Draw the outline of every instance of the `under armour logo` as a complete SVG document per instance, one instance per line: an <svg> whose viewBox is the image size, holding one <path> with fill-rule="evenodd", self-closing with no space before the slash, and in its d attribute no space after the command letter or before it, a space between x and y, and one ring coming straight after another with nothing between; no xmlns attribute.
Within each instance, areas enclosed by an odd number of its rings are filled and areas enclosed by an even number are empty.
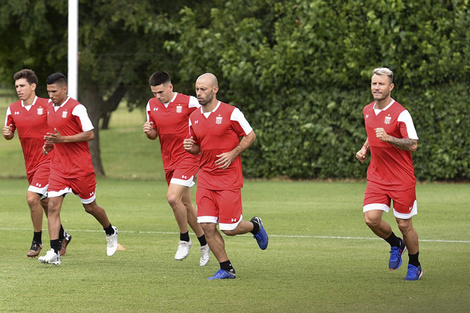
<svg viewBox="0 0 470 313"><path fill-rule="evenodd" d="M15 115L19 115L21 113L19 111L15 111L14 114Z"/></svg>

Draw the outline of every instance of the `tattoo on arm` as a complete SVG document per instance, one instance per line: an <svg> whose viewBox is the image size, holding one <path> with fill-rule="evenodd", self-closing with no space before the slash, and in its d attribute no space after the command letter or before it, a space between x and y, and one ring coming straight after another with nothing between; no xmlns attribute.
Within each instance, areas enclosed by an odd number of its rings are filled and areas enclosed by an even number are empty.
<svg viewBox="0 0 470 313"><path fill-rule="evenodd" d="M408 138L400 138L392 137L390 143L396 147L403 150L408 151L415 151L417 147L417 140Z"/></svg>

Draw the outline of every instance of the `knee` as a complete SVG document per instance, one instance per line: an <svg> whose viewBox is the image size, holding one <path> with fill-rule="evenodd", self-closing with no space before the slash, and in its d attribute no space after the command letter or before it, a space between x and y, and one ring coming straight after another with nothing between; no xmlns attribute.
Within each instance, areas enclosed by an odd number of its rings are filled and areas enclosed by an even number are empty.
<svg viewBox="0 0 470 313"><path fill-rule="evenodd" d="M399 228L402 233L402 234L406 234L412 230L413 228L411 219L407 220L399 219L397 219L398 228Z"/></svg>
<svg viewBox="0 0 470 313"><path fill-rule="evenodd" d="M209 223L202 223L200 224L203 230L205 235L208 236L209 236L214 233L216 229L215 224Z"/></svg>
<svg viewBox="0 0 470 313"><path fill-rule="evenodd" d="M83 204L83 206L85 210L86 213L93 215L93 214L95 211L95 207L91 204Z"/></svg>
<svg viewBox="0 0 470 313"><path fill-rule="evenodd" d="M380 223L380 219L378 218L371 217L367 215L364 215L364 220L366 224L369 228L373 228L378 227Z"/></svg>
<svg viewBox="0 0 470 313"><path fill-rule="evenodd" d="M32 208L36 207L40 202L40 199L38 195L36 194L28 194L26 198L27 202L29 207Z"/></svg>
<svg viewBox="0 0 470 313"><path fill-rule="evenodd" d="M179 202L180 200L175 193L168 192L167 195L167 200L169 204L172 208L175 208Z"/></svg>
<svg viewBox="0 0 470 313"><path fill-rule="evenodd" d="M238 233L234 230L222 230L223 233L228 236L234 236Z"/></svg>

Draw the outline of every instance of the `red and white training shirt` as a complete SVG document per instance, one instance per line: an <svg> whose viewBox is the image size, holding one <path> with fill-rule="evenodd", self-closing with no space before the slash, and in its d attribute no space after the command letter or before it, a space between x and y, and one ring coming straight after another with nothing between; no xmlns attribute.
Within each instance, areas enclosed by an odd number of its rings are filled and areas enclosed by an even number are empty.
<svg viewBox="0 0 470 313"><path fill-rule="evenodd" d="M72 178L83 177L94 172L91 155L89 149L88 141L83 142L55 143L52 151L51 164L51 175L60 173L61 177ZM76 100L68 97L64 103L58 107L51 104L48 108L48 124L50 133L55 133L55 128L63 136L71 136L83 132L93 130L94 128L90 120L85 107Z"/></svg>
<svg viewBox="0 0 470 313"><path fill-rule="evenodd" d="M31 106L25 106L23 101L19 100L11 104L10 105L7 110L5 122L5 126L12 125L12 131L17 130L19 139L22 147L25 163L26 170L27 174L35 172L38 167L49 167L50 156L45 156L42 152L42 148L45 142L44 137L48 131L47 116L48 99L40 98L36 96Z"/></svg>
<svg viewBox="0 0 470 313"><path fill-rule="evenodd" d="M240 143L240 137L250 134L253 130L243 114L239 109L235 107L219 101L216 107L212 112L204 113L202 107L191 114L189 122L190 128L190 134L201 149L200 170L198 174L198 187L214 190L233 190L242 188L243 184L243 175L240 155L236 157L227 169L218 168L214 163L218 159L217 155L233 150Z"/></svg>
<svg viewBox="0 0 470 313"><path fill-rule="evenodd" d="M404 190L415 187L416 181L411 152L400 149L392 145L377 138L375 132L375 128L384 128L385 132L390 135L397 138L402 138L419 139L410 114L404 107L394 100L392 102L385 108L381 110L375 108L375 101L364 107L363 111L365 122L365 126L370 147L371 159L367 174L367 181L390 190Z"/></svg>
<svg viewBox="0 0 470 313"><path fill-rule="evenodd" d="M164 169L167 171L175 170L179 165L183 164L189 166L197 166L199 162L199 156L193 155L185 151L183 145L183 141L188 135L188 121L190 114L200 107L198 100L194 97L175 92L174 98L168 103L164 104L156 98L151 98L148 102L146 110L148 122L153 122L158 134L161 147L162 158Z"/></svg>

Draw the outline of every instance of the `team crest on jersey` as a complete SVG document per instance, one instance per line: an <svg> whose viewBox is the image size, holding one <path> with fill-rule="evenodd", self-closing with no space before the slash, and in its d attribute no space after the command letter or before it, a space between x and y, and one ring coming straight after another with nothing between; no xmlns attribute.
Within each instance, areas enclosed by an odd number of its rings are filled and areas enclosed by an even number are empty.
<svg viewBox="0 0 470 313"><path fill-rule="evenodd" d="M216 119L216 124L222 124L222 117L221 116L217 116Z"/></svg>
<svg viewBox="0 0 470 313"><path fill-rule="evenodd" d="M43 108L41 107L40 106L37 110L37 114L40 115L44 114L43 113Z"/></svg>
<svg viewBox="0 0 470 313"><path fill-rule="evenodd" d="M182 111L182 107L183 106L180 105L176 106L176 111L177 113L181 113Z"/></svg>
<svg viewBox="0 0 470 313"><path fill-rule="evenodd" d="M66 110L62 112L62 118L67 118L67 113L68 113Z"/></svg>
<svg viewBox="0 0 470 313"><path fill-rule="evenodd" d="M389 115L385 117L384 123L386 124L390 124L391 120L391 116Z"/></svg>

